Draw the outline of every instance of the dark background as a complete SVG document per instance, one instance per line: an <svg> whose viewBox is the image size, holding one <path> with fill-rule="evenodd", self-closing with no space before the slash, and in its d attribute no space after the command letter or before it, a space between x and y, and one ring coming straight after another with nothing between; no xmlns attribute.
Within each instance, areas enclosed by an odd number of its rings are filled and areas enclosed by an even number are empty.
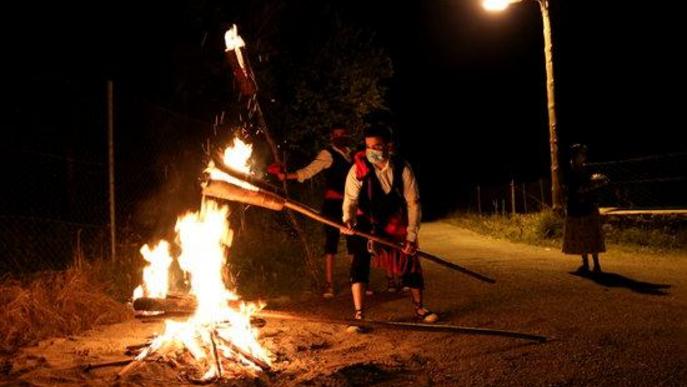
<svg viewBox="0 0 687 387"><path fill-rule="evenodd" d="M412 162L419 176L427 214L434 217L467 202L466 194L475 183L500 184L513 178L530 182L548 174L548 146L541 23L537 5L532 1L514 5L501 14L487 14L476 0L426 1L292 1L285 2L290 30L310 29L317 25L321 12L337 12L343 21L376 31L378 44L386 49L393 61L395 73L388 96L403 154ZM256 19L251 1L102 1L98 2L14 2L3 5L4 20L2 30L3 162L8 180L42 176L31 163L22 162L40 154L71 158L103 167L106 162L105 79L114 79L118 89L117 135L119 172L146 167L133 154L143 152L140 143L153 141L154 128L126 124L134 121L132 109L125 109L130 100L143 101L200 122L210 122L217 108L230 97L219 92L198 98L179 85L185 82L201 82L205 69L186 65L204 41L209 49L221 41L224 27L236 21L248 42L257 27L245 24ZM666 3L632 2L592 2L553 0L552 11L561 151L574 142L588 143L593 160L612 160L687 150L682 113L685 62L680 52L685 27L678 13ZM45 196L13 192L34 204ZM149 160L156 152L146 147Z"/></svg>

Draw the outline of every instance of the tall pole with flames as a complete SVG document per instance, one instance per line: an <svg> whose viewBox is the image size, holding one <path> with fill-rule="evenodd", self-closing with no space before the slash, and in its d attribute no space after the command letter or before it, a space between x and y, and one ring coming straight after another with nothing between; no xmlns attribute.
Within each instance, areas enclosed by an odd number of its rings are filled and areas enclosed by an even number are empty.
<svg viewBox="0 0 687 387"><path fill-rule="evenodd" d="M282 166L286 164L280 152L279 147L265 121L263 113L259 103L257 94L258 88L251 66L245 51L245 42L238 33L236 24L225 33L225 56L231 68L241 96L247 99L249 113L256 121L258 130L262 132L270 148L274 161ZM312 282L319 287L320 276L318 274L320 269L315 256L308 242L303 230L292 211L288 211L287 215L292 226L298 235L304 249L306 257L306 264L310 273ZM282 184L283 191L288 195L288 187L285 180Z"/></svg>

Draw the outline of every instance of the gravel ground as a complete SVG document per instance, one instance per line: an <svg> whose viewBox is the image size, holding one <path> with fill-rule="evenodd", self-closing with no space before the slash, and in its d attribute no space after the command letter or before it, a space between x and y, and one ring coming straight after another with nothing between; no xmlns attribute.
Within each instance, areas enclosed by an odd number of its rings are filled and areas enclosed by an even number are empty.
<svg viewBox="0 0 687 387"><path fill-rule="evenodd" d="M687 253L663 255L632 252L610 247L610 253L602 256L605 275L585 278L570 273L579 263L575 257L565 256L552 249L517 244L489 238L443 223L423 224L422 248L495 278L498 284L488 285L429 263L424 266L427 285L427 305L442 316L441 323L521 331L549 336L551 341L541 344L506 338L376 329L364 334L348 334L342 326L270 320L261 332L262 342L273 353L274 369L272 373L226 381L227 385L529 385L610 385L687 385L687 304L685 300L687 280ZM132 321L96 329L79 336L46 340L2 361L0 372L10 385L176 385L185 383L180 371L166 364L148 364L125 380L114 381L117 367L84 372L80 366L87 363L123 359L126 345L141 343L149 336L161 330L161 322ZM340 294L331 301L315 297L280 302L279 307L292 313L331 318L348 318L353 314L349 294L345 289L346 263L342 258L338 264ZM382 294L382 274L377 272L372 279L381 291L369 298L368 319L411 321L412 309L408 297Z"/></svg>

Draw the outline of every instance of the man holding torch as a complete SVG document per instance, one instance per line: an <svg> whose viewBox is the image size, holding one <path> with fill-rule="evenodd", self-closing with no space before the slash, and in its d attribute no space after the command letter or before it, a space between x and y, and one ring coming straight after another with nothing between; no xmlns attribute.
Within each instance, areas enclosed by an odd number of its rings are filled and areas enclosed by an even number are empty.
<svg viewBox="0 0 687 387"><path fill-rule="evenodd" d="M362 237L352 237L353 257L350 271L351 287L355 310L354 319L364 319L364 296L369 280L371 254L374 255L377 265L383 267L401 277L403 285L409 287L417 318L426 324L438 321L438 316L423 306L423 296L424 280L419 260L416 255L418 234L421 218L421 206L418 185L410 165L399 157L390 155L391 145L391 135L386 129L372 127L365 132L365 151L355 155L355 164L350 170L346 179L343 206L343 221L347 227L340 230L347 235L352 235L354 229L378 235L404 244L403 251L377 246Z"/></svg>
<svg viewBox="0 0 687 387"><path fill-rule="evenodd" d="M288 173L280 169L275 171L272 167L272 172L281 180L296 180L302 183L323 171L325 175L325 189L322 215L332 219L341 219L345 180L352 163L352 150L350 146L351 141L348 130L342 125L332 125L330 133L331 144L322 150L310 164L292 173ZM325 262L326 285L323 297L328 298L334 297L333 276L334 257L337 253L340 234L339 229L329 226L325 226ZM346 237L349 256L352 252L350 237Z"/></svg>

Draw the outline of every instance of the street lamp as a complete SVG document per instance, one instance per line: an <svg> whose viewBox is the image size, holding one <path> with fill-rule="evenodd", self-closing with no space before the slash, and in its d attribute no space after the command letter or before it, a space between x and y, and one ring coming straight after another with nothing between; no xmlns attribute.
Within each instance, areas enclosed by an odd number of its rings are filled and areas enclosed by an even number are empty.
<svg viewBox="0 0 687 387"><path fill-rule="evenodd" d="M486 10L491 11L502 11L506 9L511 3L518 2L519 0L512 1L510 0L486 0L483 2L483 6Z"/></svg>
<svg viewBox="0 0 687 387"><path fill-rule="evenodd" d="M551 165L552 199L552 206L554 210L561 210L561 204L560 172L559 168L557 123L555 107L554 82L551 29L549 13L549 4L548 0L533 0L539 4L543 23L544 47L547 84L548 117L549 123L549 134ZM489 11L504 11L510 4L522 2L526 0L483 0L483 7Z"/></svg>

